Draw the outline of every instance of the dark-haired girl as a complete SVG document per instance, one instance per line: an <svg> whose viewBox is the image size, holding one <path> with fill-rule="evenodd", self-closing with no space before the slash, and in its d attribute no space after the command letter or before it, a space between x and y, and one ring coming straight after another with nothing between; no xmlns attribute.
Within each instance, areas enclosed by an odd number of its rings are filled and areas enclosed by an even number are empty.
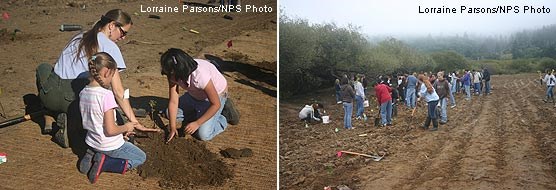
<svg viewBox="0 0 556 190"><path fill-rule="evenodd" d="M72 102L77 99L79 93L88 82L88 62L94 53L101 52L106 52L115 60L116 66L118 71L123 71L126 67L124 60L119 48L115 43L125 38L132 25L131 16L119 9L115 9L109 11L98 20L90 30L76 35L68 42L53 68L51 64L45 63L38 66L36 75L37 81L38 94L44 106L50 113L44 116L46 120L43 133L49 133L52 129L53 116L57 116L57 125L61 128L55 135L56 141L63 147L69 147L67 119L76 120L79 116L71 115L78 112L68 107L78 104ZM115 72L113 78L109 84L111 88L117 103L131 122L138 122L133 112L129 102L124 96L124 89L121 81L119 72ZM73 110L68 112L69 109Z"/></svg>
<svg viewBox="0 0 556 190"><path fill-rule="evenodd" d="M227 123L236 124L239 122L239 115L232 102L228 100L227 89L227 81L214 65L208 61L200 59L194 59L180 49L172 48L161 55L161 74L166 75L169 83L169 98L168 109L165 114L169 120L169 133L167 139L168 144L177 133L177 121L184 122L184 131L196 138L205 141L210 140L222 132L227 128ZM179 98L179 86L188 91Z"/></svg>

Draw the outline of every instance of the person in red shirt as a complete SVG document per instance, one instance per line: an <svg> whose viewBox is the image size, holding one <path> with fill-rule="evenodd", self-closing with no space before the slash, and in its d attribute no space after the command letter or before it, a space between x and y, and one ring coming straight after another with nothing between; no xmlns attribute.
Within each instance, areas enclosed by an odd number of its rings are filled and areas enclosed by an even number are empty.
<svg viewBox="0 0 556 190"><path fill-rule="evenodd" d="M381 81L375 86L375 90L378 104L380 105L381 123L384 126L391 126L392 124L392 99L391 94L392 90L389 86L388 83L388 79L387 77L383 77Z"/></svg>

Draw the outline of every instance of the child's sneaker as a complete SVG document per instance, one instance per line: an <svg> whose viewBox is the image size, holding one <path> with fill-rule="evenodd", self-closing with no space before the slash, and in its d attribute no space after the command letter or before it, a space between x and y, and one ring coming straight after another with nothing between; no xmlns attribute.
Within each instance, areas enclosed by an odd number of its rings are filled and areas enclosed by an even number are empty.
<svg viewBox="0 0 556 190"><path fill-rule="evenodd" d="M231 125L236 125L238 124L240 119L240 115L233 102L230 98L228 98L225 103L221 114L227 119L228 123L233 124Z"/></svg>
<svg viewBox="0 0 556 190"><path fill-rule="evenodd" d="M59 128L59 129L55 135L54 138L57 144L64 148L68 148L69 146L68 132L67 121L67 114L65 113L60 113L57 117L56 124Z"/></svg>
<svg viewBox="0 0 556 190"><path fill-rule="evenodd" d="M84 155L79 164L79 172L83 174L87 174L92 166L93 164L93 158L95 153L89 148L87 148L85 155Z"/></svg>

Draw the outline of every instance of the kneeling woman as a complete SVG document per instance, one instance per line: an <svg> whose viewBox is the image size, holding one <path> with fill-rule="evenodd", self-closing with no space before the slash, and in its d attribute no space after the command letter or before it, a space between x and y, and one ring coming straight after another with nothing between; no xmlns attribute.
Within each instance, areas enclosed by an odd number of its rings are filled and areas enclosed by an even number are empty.
<svg viewBox="0 0 556 190"><path fill-rule="evenodd" d="M168 109L165 114L169 120L169 134L167 138L167 142L171 141L177 132L177 121L184 122L185 126L184 131L196 138L203 141L210 140L217 135L225 130L229 121L232 124L237 124L239 120L239 115L232 102L228 100L227 89L227 82L225 78L211 62L200 59L194 59L180 49L171 48L161 56L161 73L167 76L169 87L169 98ZM179 98L179 86L188 91Z"/></svg>

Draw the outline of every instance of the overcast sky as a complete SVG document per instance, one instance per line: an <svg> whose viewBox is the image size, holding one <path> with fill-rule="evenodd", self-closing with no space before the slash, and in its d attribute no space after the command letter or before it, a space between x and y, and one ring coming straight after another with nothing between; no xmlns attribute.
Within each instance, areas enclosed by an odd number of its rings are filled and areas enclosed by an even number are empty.
<svg viewBox="0 0 556 190"><path fill-rule="evenodd" d="M306 19L313 23L328 23L333 22L341 26L345 26L349 23L361 27L361 32L371 36L384 35L400 36L405 35L425 35L429 34L438 35L464 34L489 35L507 34L525 29L533 29L542 27L543 25L556 24L556 0L279 0L281 10L289 17ZM496 14L460 14L460 6L475 7L519 6L519 13ZM458 9L456 14L419 14L419 5L421 9L444 6ZM550 8L550 14L537 14L523 13L523 9L526 5L538 8Z"/></svg>

